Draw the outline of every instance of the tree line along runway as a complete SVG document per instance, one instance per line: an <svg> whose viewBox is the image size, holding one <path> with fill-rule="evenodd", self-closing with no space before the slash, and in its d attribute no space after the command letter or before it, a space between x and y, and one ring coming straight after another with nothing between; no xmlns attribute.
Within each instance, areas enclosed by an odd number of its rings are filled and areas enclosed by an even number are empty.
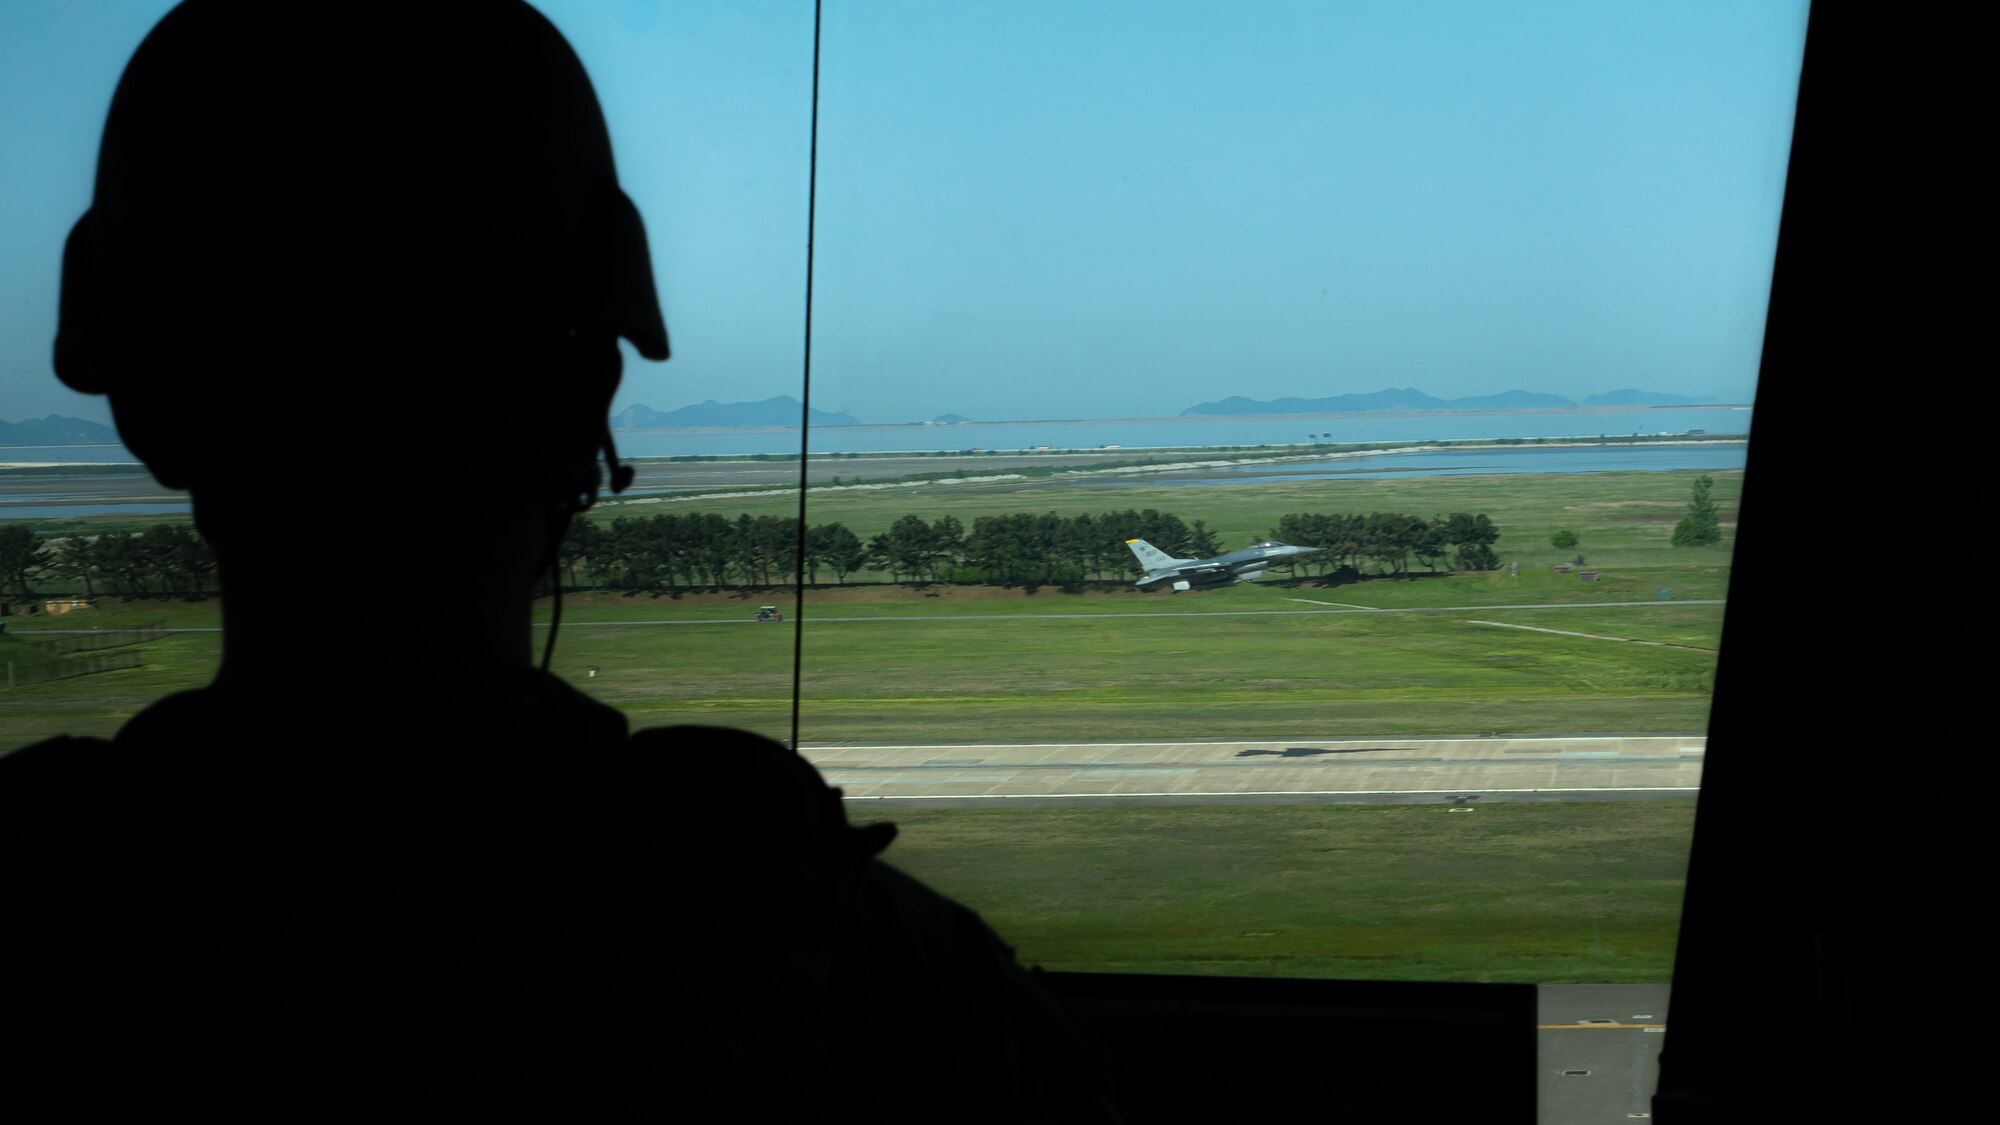
<svg viewBox="0 0 2000 1125"><path fill-rule="evenodd" d="M1456 803L1526 800L1649 800L1693 797L1699 786L1706 738L1699 736L1606 736L1532 738L1479 737L1469 738L1220 742L1034 743L902 745L805 745L801 752L849 802L917 802L958 807L985 804L1054 805L1232 803Z"/></svg>

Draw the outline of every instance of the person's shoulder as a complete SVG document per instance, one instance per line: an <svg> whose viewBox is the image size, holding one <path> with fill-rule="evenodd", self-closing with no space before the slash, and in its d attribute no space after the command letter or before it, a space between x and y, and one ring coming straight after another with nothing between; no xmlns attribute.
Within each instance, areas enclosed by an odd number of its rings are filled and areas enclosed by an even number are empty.
<svg viewBox="0 0 2000 1125"><path fill-rule="evenodd" d="M646 728L633 732L628 742L633 767L651 773L668 772L687 785L716 784L739 790L765 790L812 794L828 790L816 769L800 755L772 739L743 730L713 726L683 725Z"/></svg>
<svg viewBox="0 0 2000 1125"><path fill-rule="evenodd" d="M56 736L0 757L0 857L0 898L13 908L0 911L0 950L13 959L22 956L23 927L35 927L51 918L75 916L94 902L114 898L160 858L145 786L115 743L99 738Z"/></svg>
<svg viewBox="0 0 2000 1125"><path fill-rule="evenodd" d="M11 771L32 770L39 771L76 761L79 754L86 754L112 746L109 740L88 736L56 735L22 747L0 756L0 769Z"/></svg>
<svg viewBox="0 0 2000 1125"><path fill-rule="evenodd" d="M671 798L675 815L700 824L716 843L762 852L817 853L862 860L880 852L896 834L892 825L850 826L839 789L828 786L816 768L804 756L767 737L732 728L687 725L640 729L627 742L626 768L635 784L633 791L648 801Z"/></svg>
<svg viewBox="0 0 2000 1125"><path fill-rule="evenodd" d="M0 832L19 829L35 816L53 811L53 806L76 802L99 805L108 794L131 790L135 782L112 741L94 737L57 735L0 756Z"/></svg>
<svg viewBox="0 0 2000 1125"><path fill-rule="evenodd" d="M92 854L102 858L128 843L135 855L145 849L134 842L147 834L155 807L167 796L160 789L162 749L170 749L175 763L194 755L181 716L202 714L208 707L207 692L197 689L161 698L127 720L113 739L60 734L0 756L0 852L17 860L24 855Z"/></svg>

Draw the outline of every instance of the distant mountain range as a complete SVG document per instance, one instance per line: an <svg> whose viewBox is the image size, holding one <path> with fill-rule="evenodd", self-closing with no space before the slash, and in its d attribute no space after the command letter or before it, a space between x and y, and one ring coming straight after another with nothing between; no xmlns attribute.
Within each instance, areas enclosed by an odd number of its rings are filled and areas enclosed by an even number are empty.
<svg viewBox="0 0 2000 1125"><path fill-rule="evenodd" d="M1271 400L1255 400L1240 396L1189 407L1181 416L1349 413L1409 411L1551 409L1597 406L1686 406L1716 403L1714 396L1700 397L1626 389L1585 398L1581 403L1559 395L1514 390L1496 394L1440 399L1413 388L1391 389L1365 394L1346 394L1314 399L1290 397Z"/></svg>
<svg viewBox="0 0 2000 1125"><path fill-rule="evenodd" d="M613 428L617 430L670 429L705 427L751 427L798 424L801 416L801 402L788 396L777 396L757 402L721 403L713 400L668 411L657 411L643 404L633 404L612 417ZM817 426L861 425L860 421L847 414L813 409L810 413L810 423Z"/></svg>
<svg viewBox="0 0 2000 1125"><path fill-rule="evenodd" d="M118 435L112 427L82 419L53 415L38 419L28 419L18 422L0 421L0 446L19 446L117 443Z"/></svg>

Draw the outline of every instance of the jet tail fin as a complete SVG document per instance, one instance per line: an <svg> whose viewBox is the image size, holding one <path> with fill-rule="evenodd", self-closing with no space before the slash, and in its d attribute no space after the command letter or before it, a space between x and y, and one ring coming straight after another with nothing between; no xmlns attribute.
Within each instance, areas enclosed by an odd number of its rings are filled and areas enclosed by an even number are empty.
<svg viewBox="0 0 2000 1125"><path fill-rule="evenodd" d="M1142 539L1135 538L1126 541L1128 546L1146 571L1151 572L1187 565L1195 560L1175 559Z"/></svg>

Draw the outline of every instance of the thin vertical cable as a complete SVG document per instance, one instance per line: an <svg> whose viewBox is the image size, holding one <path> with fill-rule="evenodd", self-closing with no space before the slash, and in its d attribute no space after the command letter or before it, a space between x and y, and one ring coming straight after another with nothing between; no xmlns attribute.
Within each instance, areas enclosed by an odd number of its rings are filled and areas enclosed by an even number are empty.
<svg viewBox="0 0 2000 1125"><path fill-rule="evenodd" d="M814 257L814 242L816 218L816 173L822 0L814 0L812 90L809 153L808 218L806 249L805 308L797 527L795 545L792 688L790 746L796 753L799 749L803 643L803 610L806 568L807 534L807 494L810 432Z"/></svg>

